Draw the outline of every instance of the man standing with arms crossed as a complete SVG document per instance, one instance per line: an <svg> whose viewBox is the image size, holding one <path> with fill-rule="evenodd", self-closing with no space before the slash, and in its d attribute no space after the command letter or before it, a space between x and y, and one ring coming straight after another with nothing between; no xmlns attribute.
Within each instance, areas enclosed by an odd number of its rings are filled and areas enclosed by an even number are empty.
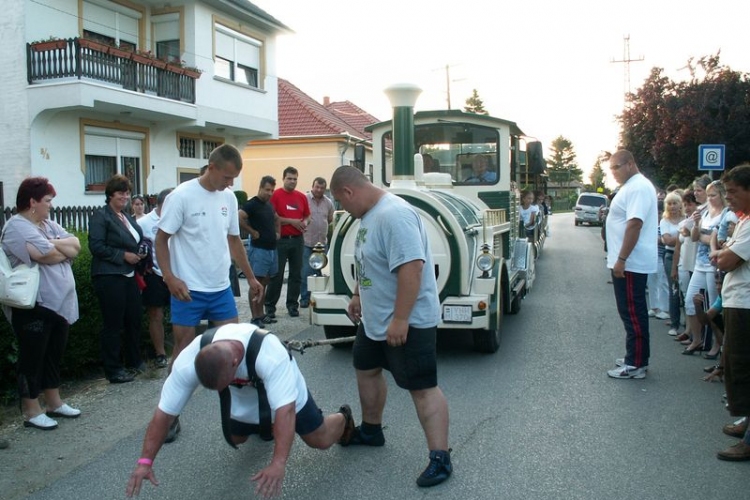
<svg viewBox="0 0 750 500"><path fill-rule="evenodd" d="M750 378L750 336L747 329L750 324L750 219L750 164L743 164L728 171L721 177L726 190L726 197L732 210L738 214L739 219L732 236L723 248L712 253L711 257L716 261L718 269L727 272L721 293L724 321L724 342L722 358L728 409L731 415L746 417L738 423L725 425L722 431L728 435L742 439L727 449L717 453L717 459L731 461L750 461L750 431L748 424L750 417L750 387L747 382Z"/></svg>
<svg viewBox="0 0 750 500"><path fill-rule="evenodd" d="M287 260L289 263L289 269L286 302L286 306L290 316L295 317L299 316L299 299L302 275L302 261L304 244L303 235L310 221L310 211L306 196L295 189L297 184L298 172L296 168L289 166L283 170L283 187L276 190L272 196L270 202L279 218L281 226L281 236L277 243L278 259L278 273L270 282L266 296L265 307L267 316L274 319L277 303L280 297Z"/></svg>
<svg viewBox="0 0 750 500"><path fill-rule="evenodd" d="M309 225L304 233L304 247L302 267L303 271L302 275L300 307L305 308L309 307L310 295L307 285L307 277L311 275L320 275L320 270L314 272L309 265L309 259L316 244L321 243L327 247L328 228L333 219L334 207L332 201L324 195L327 185L326 180L321 177L316 177L313 182L311 190L306 194L311 214Z"/></svg>
<svg viewBox="0 0 750 500"><path fill-rule="evenodd" d="M171 315L174 339L172 362L195 337L197 325L205 318L217 326L238 322L238 314L229 279L229 268L233 259L245 274L253 297L260 297L263 288L255 278L239 235L237 198L229 188L242 169L242 159L239 151L228 143L211 151L208 167L203 175L179 185L168 197L163 208L156 240L156 254L165 282L171 294ZM174 419L166 442L173 441L180 429L179 418Z"/></svg>
<svg viewBox="0 0 750 500"><path fill-rule="evenodd" d="M375 186L356 167L342 166L334 172L331 182L332 194L353 217L361 219L355 246L357 284L348 308L348 315L355 321L361 319L353 349L353 364L355 368L362 411L362 425L356 428L349 444L384 446L382 419L388 388L382 369L390 370L398 386L410 392L428 444L430 463L416 481L420 487L429 487L445 481L452 473L448 435L449 417L447 401L437 384L436 335L439 318L439 302L433 264L425 227L416 211L402 199Z"/></svg>
<svg viewBox="0 0 750 500"><path fill-rule="evenodd" d="M278 322L263 313L265 290L270 281L278 272L277 242L280 232L280 227L278 217L269 201L274 191L276 183L272 176L264 176L261 180L257 195L246 202L239 211L239 224L248 234L247 253L249 262L262 287L261 297L250 297L249 300L253 318L251 322L263 328L266 324Z"/></svg>
<svg viewBox="0 0 750 500"><path fill-rule="evenodd" d="M607 267L612 269L613 284L618 311L626 331L626 356L616 360L617 369L608 370L608 376L619 379L645 379L650 352L649 321L646 288L648 274L657 272L658 260L657 250L658 222L656 191L652 183L640 173L632 153L626 150L619 150L610 157L610 169L620 188L613 200L606 221Z"/></svg>

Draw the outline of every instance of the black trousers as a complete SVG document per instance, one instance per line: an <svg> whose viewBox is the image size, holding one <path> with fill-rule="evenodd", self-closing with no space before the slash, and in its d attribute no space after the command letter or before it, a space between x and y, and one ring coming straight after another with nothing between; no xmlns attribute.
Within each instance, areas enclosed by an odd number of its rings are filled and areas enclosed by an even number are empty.
<svg viewBox="0 0 750 500"><path fill-rule="evenodd" d="M19 397L35 400L45 389L57 389L60 385L60 365L68 337L69 325L65 319L49 309L37 305L32 309L23 309L11 308L12 327L18 342L19 353L17 365Z"/></svg>
<svg viewBox="0 0 750 500"><path fill-rule="evenodd" d="M298 300L301 292L302 274L302 263L304 248L304 241L302 236L292 238L282 238L277 241L278 263L278 272L276 276L272 278L268 286L265 301L265 306L266 312L275 312L277 303L280 297L283 284L284 275L287 259L289 262L289 269L286 299L286 305L287 309L297 309L299 306Z"/></svg>
<svg viewBox="0 0 750 500"><path fill-rule="evenodd" d="M140 293L134 277L127 277L123 275L98 275L93 277L93 283L100 305L103 321L103 327L100 334L101 352L104 371L107 378L111 378L123 369L120 354L120 336L123 332L123 354L126 366L135 368L141 364L140 345L142 317L143 313Z"/></svg>

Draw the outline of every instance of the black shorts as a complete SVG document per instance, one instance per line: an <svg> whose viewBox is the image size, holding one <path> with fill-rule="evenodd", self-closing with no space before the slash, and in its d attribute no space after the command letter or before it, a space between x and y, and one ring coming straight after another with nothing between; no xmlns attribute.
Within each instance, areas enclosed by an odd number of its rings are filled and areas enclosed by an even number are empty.
<svg viewBox="0 0 750 500"><path fill-rule="evenodd" d="M144 275L144 279L147 287L142 292L141 298L144 307L165 307L170 305L170 293L168 288L161 277L154 273L149 273Z"/></svg>
<svg viewBox="0 0 750 500"><path fill-rule="evenodd" d="M324 420L322 413L308 389L308 400L301 410L296 415L295 430L298 435L303 436L316 430L323 424ZM230 430L232 435L241 436L247 436L259 433L259 425L242 422L230 418Z"/></svg>
<svg viewBox="0 0 750 500"><path fill-rule="evenodd" d="M409 327L406 343L402 346L394 347L389 346L386 341L374 341L366 336L363 323L359 324L353 348L353 364L356 370L370 370L378 368L382 368L391 372L397 385L405 390L420 390L432 388L437 386L436 346L436 327L424 328Z"/></svg>

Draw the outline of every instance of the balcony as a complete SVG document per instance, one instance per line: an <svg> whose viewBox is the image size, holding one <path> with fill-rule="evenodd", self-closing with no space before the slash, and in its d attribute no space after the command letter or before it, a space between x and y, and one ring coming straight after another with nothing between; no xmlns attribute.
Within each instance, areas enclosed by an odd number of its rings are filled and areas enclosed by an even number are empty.
<svg viewBox="0 0 750 500"><path fill-rule="evenodd" d="M200 77L200 73L131 51L124 50L82 38L72 38L65 40L55 40L27 44L27 72L29 84L39 83L73 78L93 80L124 89L180 102L195 104L196 79Z"/></svg>

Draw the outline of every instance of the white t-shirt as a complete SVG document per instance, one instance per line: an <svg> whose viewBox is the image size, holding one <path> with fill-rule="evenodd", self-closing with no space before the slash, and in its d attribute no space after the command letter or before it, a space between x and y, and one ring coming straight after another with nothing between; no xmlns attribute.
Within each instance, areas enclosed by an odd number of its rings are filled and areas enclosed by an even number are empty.
<svg viewBox="0 0 750 500"><path fill-rule="evenodd" d="M638 173L630 178L621 187L613 199L606 221L606 235L608 252L607 257L607 265L611 270L617 262L623 242L627 223L630 219L639 219L643 222L637 243L625 262L625 271L645 274L656 273L658 268L658 252L657 248L658 228L658 221L656 192L652 183L642 174Z"/></svg>
<svg viewBox="0 0 750 500"><path fill-rule="evenodd" d="M684 271L693 272L695 265L695 260L697 251L697 247L696 243L692 241L690 234L686 236L680 233L679 237L680 241L680 259L678 268ZM679 229L686 228L690 232L695 223L689 216L679 224Z"/></svg>
<svg viewBox="0 0 750 500"><path fill-rule="evenodd" d="M670 222L668 218L662 218L659 224L660 234L663 236L668 234L674 237L678 236L679 228L679 223L674 223ZM668 245L664 244L665 248L670 250L674 250L674 245Z"/></svg>
<svg viewBox="0 0 750 500"><path fill-rule="evenodd" d="M158 229L159 216L156 214L156 210L152 210L152 211L140 218L136 221L142 229L144 238L149 238L153 245L154 251L152 256L153 262L153 272L159 276L162 276L162 273L158 266L155 244L156 240L156 236Z"/></svg>
<svg viewBox="0 0 750 500"><path fill-rule="evenodd" d="M750 222L747 218L737 223L733 236L729 239L726 246L744 261L738 268L728 273L724 279L721 295L724 308L750 309Z"/></svg>
<svg viewBox="0 0 750 500"><path fill-rule="evenodd" d="M697 250L694 271L705 272L711 273L716 269L710 261L710 246L697 240L696 245ZM704 212L700 222L700 229L701 235L710 235L718 226L724 213L722 211L713 217L710 216L708 210L704 211Z"/></svg>
<svg viewBox="0 0 750 500"><path fill-rule="evenodd" d="M294 358L290 359L289 353L278 338L272 334L268 334L261 345L255 364L256 375L264 381L273 420L277 409L295 401L296 412L300 411L308 401L308 393L305 381ZM179 415L200 383L197 376L194 363L200 349L201 336L197 336L179 355L175 361L171 373L164 384L158 406L160 410L170 415ZM259 416L257 390L251 385L240 387L230 386L232 401L231 418L246 423L259 424ZM243 323L226 325L219 328L214 335L213 343L224 340L237 340L243 343L246 349L252 334L258 328L251 324ZM247 364L243 361L239 365L235 375L235 379L248 380Z"/></svg>
<svg viewBox="0 0 750 500"><path fill-rule="evenodd" d="M227 235L239 235L238 208L237 200L233 192L228 189L221 191L208 191L201 186L198 178L178 185L166 198L158 225L159 229L171 235L169 240L170 262L173 274L185 282L189 290L204 292L215 292L224 290L230 286L229 273L231 262Z"/></svg>
<svg viewBox="0 0 750 500"><path fill-rule="evenodd" d="M536 214L535 222L537 221L539 216L540 211L538 206L532 204L527 208L523 208L521 205L519 212L525 226L531 226L531 218L532 214Z"/></svg>

